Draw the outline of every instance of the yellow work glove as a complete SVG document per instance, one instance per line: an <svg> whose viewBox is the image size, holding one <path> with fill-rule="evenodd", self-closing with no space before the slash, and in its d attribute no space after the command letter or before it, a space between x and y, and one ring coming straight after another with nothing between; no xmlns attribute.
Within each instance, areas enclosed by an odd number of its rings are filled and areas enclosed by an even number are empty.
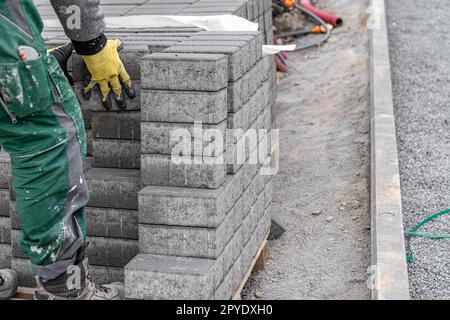
<svg viewBox="0 0 450 320"><path fill-rule="evenodd" d="M91 76L91 80L84 88L84 95L90 95L90 91L98 84L99 85L102 98L102 103L107 110L111 109L112 103L109 95L112 88L117 103L120 109L125 109L126 105L125 100L122 94L122 84L127 94L130 98L134 98L135 94L130 78L124 67L118 53L118 49L121 45L121 40L108 40L106 46L99 53L89 56L83 56L83 59Z"/></svg>

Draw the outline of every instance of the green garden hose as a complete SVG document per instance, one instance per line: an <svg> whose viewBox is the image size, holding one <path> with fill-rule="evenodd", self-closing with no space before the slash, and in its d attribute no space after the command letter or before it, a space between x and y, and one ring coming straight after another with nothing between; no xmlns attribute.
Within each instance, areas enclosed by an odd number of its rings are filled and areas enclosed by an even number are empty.
<svg viewBox="0 0 450 320"><path fill-rule="evenodd" d="M450 207L449 209L442 211L431 216L425 219L421 222L416 225L416 226L406 233L407 243L407 251L408 249L407 258L408 263L414 261L414 257L412 249L411 242L414 237L419 237L431 239L450 239L450 234L434 234L422 233L416 232L420 229L427 224L440 217L447 214L450 214Z"/></svg>

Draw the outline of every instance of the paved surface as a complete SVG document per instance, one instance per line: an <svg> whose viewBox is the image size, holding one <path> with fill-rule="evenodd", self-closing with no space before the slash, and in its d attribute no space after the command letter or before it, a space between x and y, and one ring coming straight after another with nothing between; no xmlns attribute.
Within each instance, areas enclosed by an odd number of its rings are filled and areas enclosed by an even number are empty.
<svg viewBox="0 0 450 320"><path fill-rule="evenodd" d="M450 26L447 21L450 13L450 3L437 0L424 1L412 0L387 1L394 98L396 114L405 227L409 229L431 214L450 207L450 132L449 128L450 114L449 99L450 67L449 42ZM438 240L414 239L413 244L415 259L409 266L411 294L413 299L450 299L450 240ZM432 223L425 231L436 233L450 233L450 216Z"/></svg>
<svg viewBox="0 0 450 320"><path fill-rule="evenodd" d="M289 64L291 68L289 75L279 82L275 129L280 127L281 143L281 167L274 184L274 209L279 211L288 228L287 232L279 239L270 243L271 258L265 270L255 275L244 291L246 299L368 299L369 294L366 284L366 270L370 263L370 237L369 188L370 161L369 156L369 73L368 54L369 50L366 17L367 1L340 0L330 1L322 0L322 7L342 14L346 25L335 31L334 35L324 47L290 55Z"/></svg>

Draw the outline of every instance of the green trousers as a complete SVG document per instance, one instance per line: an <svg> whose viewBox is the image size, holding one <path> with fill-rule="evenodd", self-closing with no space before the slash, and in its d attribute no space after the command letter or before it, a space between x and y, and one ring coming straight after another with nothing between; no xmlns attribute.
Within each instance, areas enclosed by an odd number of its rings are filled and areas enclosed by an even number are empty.
<svg viewBox="0 0 450 320"><path fill-rule="evenodd" d="M47 55L45 45L40 35L42 31L42 22L31 0L0 0L0 31L3 35L0 44L0 146L11 155L12 182L16 197L16 209L23 231L19 238L20 247L31 260L36 274L45 280L53 279L65 272L76 260L78 251L84 245L86 236L84 210L89 198L85 179L83 175L82 160L86 153L86 136L79 103L63 72L54 57ZM39 58L32 61L23 61L18 57L17 50L18 46L29 46L39 52Z"/></svg>

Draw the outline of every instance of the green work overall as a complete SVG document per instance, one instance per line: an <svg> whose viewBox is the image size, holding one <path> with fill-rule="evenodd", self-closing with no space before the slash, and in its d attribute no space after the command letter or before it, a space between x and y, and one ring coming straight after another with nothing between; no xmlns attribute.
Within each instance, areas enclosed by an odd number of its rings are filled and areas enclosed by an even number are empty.
<svg viewBox="0 0 450 320"><path fill-rule="evenodd" d="M41 36L43 24L39 14L32 0L0 0L0 145L11 157L13 187L16 194L16 209L23 231L19 238L20 249L30 258L36 275L46 280L51 280L62 274L75 262L77 253L85 241L85 224L84 209L88 201L88 194L82 168L82 160L86 152L86 136L79 103L63 72L54 57L47 54L45 44ZM19 46L28 46L38 51L40 55L38 59L24 61L20 59L17 51Z"/></svg>

